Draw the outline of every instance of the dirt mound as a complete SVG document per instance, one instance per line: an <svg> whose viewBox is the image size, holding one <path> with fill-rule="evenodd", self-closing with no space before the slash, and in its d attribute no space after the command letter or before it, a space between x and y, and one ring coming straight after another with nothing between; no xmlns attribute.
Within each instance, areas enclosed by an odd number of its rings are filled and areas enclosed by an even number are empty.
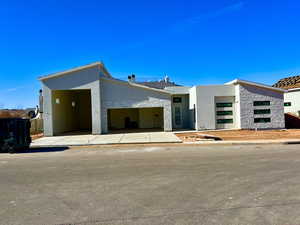
<svg viewBox="0 0 300 225"><path fill-rule="evenodd" d="M0 110L0 118L28 118L27 112L24 110Z"/></svg>

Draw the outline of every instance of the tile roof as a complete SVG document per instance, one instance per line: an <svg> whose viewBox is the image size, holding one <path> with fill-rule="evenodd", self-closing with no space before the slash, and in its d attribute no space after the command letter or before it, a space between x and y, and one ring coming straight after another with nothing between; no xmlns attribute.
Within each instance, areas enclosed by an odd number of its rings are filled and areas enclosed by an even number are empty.
<svg viewBox="0 0 300 225"><path fill-rule="evenodd" d="M161 81L156 81L142 82L138 82L138 84L139 84L153 88L160 89L164 89L166 87L179 86L181 85L179 85L174 82L169 82L169 81L167 82L163 80Z"/></svg>
<svg viewBox="0 0 300 225"><path fill-rule="evenodd" d="M288 89L300 88L300 75L296 76L295 76L284 78L280 80L272 86L275 87L285 89L287 90Z"/></svg>

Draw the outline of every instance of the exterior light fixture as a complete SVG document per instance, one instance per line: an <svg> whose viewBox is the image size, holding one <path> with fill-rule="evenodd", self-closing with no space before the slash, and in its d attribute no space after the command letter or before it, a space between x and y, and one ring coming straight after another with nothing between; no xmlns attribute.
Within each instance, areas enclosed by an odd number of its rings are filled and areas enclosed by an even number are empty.
<svg viewBox="0 0 300 225"><path fill-rule="evenodd" d="M75 101L72 101L72 107L75 107L76 105Z"/></svg>
<svg viewBox="0 0 300 225"><path fill-rule="evenodd" d="M56 98L55 102L57 103L55 104L60 104L60 99L58 98Z"/></svg>

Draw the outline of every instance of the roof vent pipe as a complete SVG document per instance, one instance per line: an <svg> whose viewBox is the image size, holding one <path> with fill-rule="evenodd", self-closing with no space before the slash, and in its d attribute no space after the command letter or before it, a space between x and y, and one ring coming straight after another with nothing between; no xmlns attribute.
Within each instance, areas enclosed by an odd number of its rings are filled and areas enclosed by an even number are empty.
<svg viewBox="0 0 300 225"><path fill-rule="evenodd" d="M131 76L128 76L128 81L131 82L132 78Z"/></svg>

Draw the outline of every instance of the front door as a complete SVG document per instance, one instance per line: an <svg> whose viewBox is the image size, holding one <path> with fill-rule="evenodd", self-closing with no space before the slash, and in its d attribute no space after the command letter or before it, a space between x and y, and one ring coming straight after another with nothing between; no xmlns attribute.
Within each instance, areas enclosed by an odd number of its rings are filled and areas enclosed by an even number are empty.
<svg viewBox="0 0 300 225"><path fill-rule="evenodd" d="M180 106L174 106L174 118L175 128L181 128L182 126L182 111Z"/></svg>
<svg viewBox="0 0 300 225"><path fill-rule="evenodd" d="M173 97L173 127L177 129L183 127L182 114L182 98L180 97Z"/></svg>

